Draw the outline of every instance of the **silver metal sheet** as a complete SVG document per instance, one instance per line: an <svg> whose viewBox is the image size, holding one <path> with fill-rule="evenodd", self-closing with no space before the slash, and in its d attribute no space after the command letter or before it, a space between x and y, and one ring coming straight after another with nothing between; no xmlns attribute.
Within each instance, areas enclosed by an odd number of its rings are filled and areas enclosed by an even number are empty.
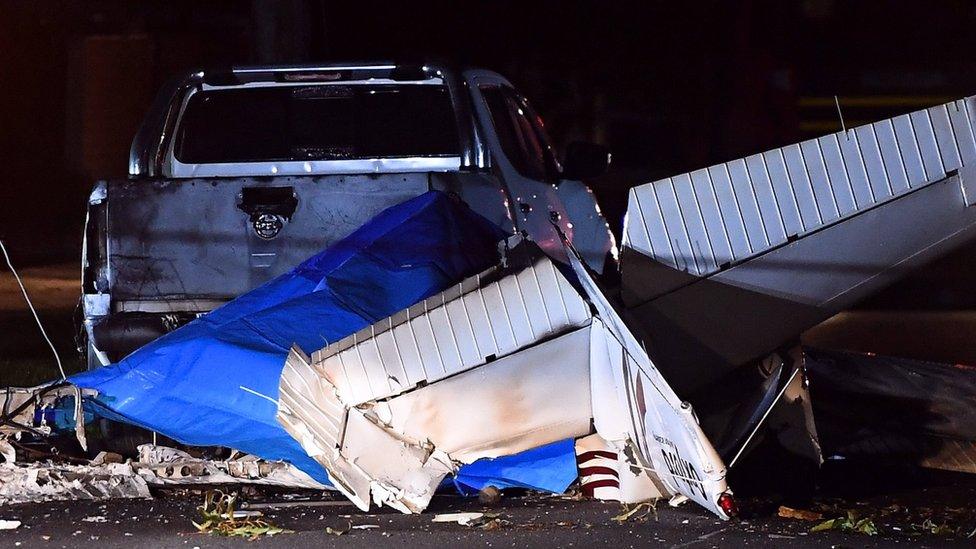
<svg viewBox="0 0 976 549"><path fill-rule="evenodd" d="M842 133L834 134L840 148L844 167L854 194L857 209L869 207L875 203L875 195L871 187L866 165L862 156L858 140L855 132L850 131Z"/></svg>
<svg viewBox="0 0 976 549"><path fill-rule="evenodd" d="M833 188L827 174L825 160L817 140L810 140L799 144L808 177L821 215L822 222L833 220L839 217L839 210Z"/></svg>
<svg viewBox="0 0 976 549"><path fill-rule="evenodd" d="M694 274L701 274L700 270L692 252L692 242L687 231L683 214L678 205L674 182L669 179L654 189L661 208L661 214L666 227L668 240L673 247L675 260L677 269ZM646 223L642 220L637 220L637 224L631 227L636 227Z"/></svg>
<svg viewBox="0 0 976 549"><path fill-rule="evenodd" d="M976 144L973 115L976 98L972 97L812 140L636 187L631 194L623 245L685 272L705 277L782 244L789 237L800 237L916 188L945 178L948 173L976 160ZM647 207L653 196L659 197L660 209Z"/></svg>
<svg viewBox="0 0 976 549"><path fill-rule="evenodd" d="M792 196L780 199L773 188L764 155L754 155L745 159L748 177L756 194L756 198L770 246L787 241L787 230L794 225L798 225L798 213L793 209L788 207L785 215L779 202L788 200L792 204ZM791 220L788 224L787 219Z"/></svg>
<svg viewBox="0 0 976 549"><path fill-rule="evenodd" d="M800 207L786 166L784 153L781 149L762 154L767 173L776 197L777 204L784 223L784 227L788 237L803 232L803 224Z"/></svg>
<svg viewBox="0 0 976 549"><path fill-rule="evenodd" d="M727 166L712 167L708 172L711 181L711 185L717 201L721 215L721 219L732 251L732 258L748 256L752 250L745 229L743 214L731 182L731 177Z"/></svg>
<svg viewBox="0 0 976 549"><path fill-rule="evenodd" d="M857 205L852 184L846 168L837 135L835 134L821 138L817 142L823 159L827 180L827 185L831 187L836 203L839 215L846 215L857 209Z"/></svg>
<svg viewBox="0 0 976 549"><path fill-rule="evenodd" d="M956 142L959 149L962 164L969 166L976 164L976 137L974 137L972 114L969 111L968 102L964 100L958 100L948 106L948 110L951 124L956 137Z"/></svg>
<svg viewBox="0 0 976 549"><path fill-rule="evenodd" d="M942 167L945 172L950 172L957 169L962 165L957 144L956 143L956 138L949 118L948 107L953 104L944 104L931 108L927 111L934 130L942 161Z"/></svg>
<svg viewBox="0 0 976 549"><path fill-rule="evenodd" d="M888 285L908 273L976 238L976 209L966 203L962 190L967 168L962 169L961 177L953 176L902 195L840 223L836 223L708 277L689 282L676 289L650 299L628 301L630 319L643 325L644 333L650 334L654 360L666 375L669 383L679 394L690 394L737 367L759 358L792 341L799 334ZM652 285L656 279L653 259L631 252L622 266L623 288Z"/></svg>
<svg viewBox="0 0 976 549"><path fill-rule="evenodd" d="M930 181L941 178L945 175L945 170L943 166L941 155L935 135L933 126L927 111L917 111L910 115L926 174L926 178Z"/></svg>
<svg viewBox="0 0 976 549"><path fill-rule="evenodd" d="M640 240L642 248L652 250L662 262L672 267L678 267L664 222L654 188L649 186L636 189L631 189L629 193L629 201L635 206L637 213L636 219L642 219L647 222L638 225L634 238ZM625 224L630 222L627 217Z"/></svg>
<svg viewBox="0 0 976 549"><path fill-rule="evenodd" d="M714 190L711 178L707 170L699 170L691 173L692 185L706 231L706 237L709 243L709 247L712 252L714 262L720 265L733 261L731 244L724 221L722 212L718 202L718 198Z"/></svg>
<svg viewBox="0 0 976 549"><path fill-rule="evenodd" d="M894 129L890 120L884 120L873 125L878 142L890 188L892 194L898 194L905 191L909 188L908 175L902 159L902 155L896 138Z"/></svg>
<svg viewBox="0 0 976 549"><path fill-rule="evenodd" d="M874 126L865 126L854 129L854 132L867 173L870 186L875 202L879 202L891 196L893 191L887 173L887 168L883 159Z"/></svg>
<svg viewBox="0 0 976 549"><path fill-rule="evenodd" d="M706 272L715 269L718 265L715 259L704 220L692 182L690 174L685 174L672 179L674 189L683 218L684 226L690 240L691 252L700 273Z"/></svg>
<svg viewBox="0 0 976 549"><path fill-rule="evenodd" d="M821 212L821 205L817 201L810 179L808 168L799 145L790 145L782 149L784 160L787 170L787 180L793 192L799 209L804 230L808 230L822 223L825 215L830 215L829 209L825 212ZM829 207L833 205L824 204Z"/></svg>
<svg viewBox="0 0 976 549"><path fill-rule="evenodd" d="M727 174L730 179L736 205L739 209L740 217L747 235L750 253L754 250L766 247L770 241L768 230L760 212L757 194L750 179L745 161L741 160L736 162L729 163L726 167Z"/></svg>
<svg viewBox="0 0 976 549"><path fill-rule="evenodd" d="M906 171L910 186L914 187L924 184L927 179L913 125L909 115L903 115L891 119L901 153L901 157Z"/></svg>

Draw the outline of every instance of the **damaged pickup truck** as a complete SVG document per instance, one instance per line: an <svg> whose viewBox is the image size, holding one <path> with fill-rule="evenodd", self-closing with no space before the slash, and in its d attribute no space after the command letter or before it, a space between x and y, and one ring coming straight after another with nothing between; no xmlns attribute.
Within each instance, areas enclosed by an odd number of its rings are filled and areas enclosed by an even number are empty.
<svg viewBox="0 0 976 549"><path fill-rule="evenodd" d="M561 492L577 481L584 494L631 503L660 497L697 503L725 520L737 511L726 474L763 441L818 466L823 459L799 337L805 330L976 236L976 98L969 98L635 187L630 192L617 284L605 286L599 272L617 269L615 245L589 191L577 180L607 167L607 150L591 145L573 145L563 164L556 163L537 116L503 79L488 72L377 65L243 69L193 75L163 99L133 146L132 180L100 184L92 195L85 250L84 320L93 369L56 384L7 391L1 404L3 455L16 460L15 437L45 436L54 426L83 440L83 417L91 414L155 431L188 446L225 446L288 469L278 476L303 487L335 487L364 511L376 504L419 513L446 482L462 491L514 487ZM186 462L185 455L142 446L136 469L154 471L162 454ZM208 468L223 479L241 466L224 461Z"/></svg>
<svg viewBox="0 0 976 549"><path fill-rule="evenodd" d="M115 362L150 341L285 272L308 257L342 239L384 209L434 189L456 194L477 212L509 233L524 231L552 255L562 254L555 227L567 234L592 268L602 271L616 245L591 193L579 180L600 174L609 163L609 152L600 145L573 143L564 159L557 160L541 120L524 97L503 76L484 70L455 71L432 65L340 64L300 67L256 67L194 72L162 89L132 144L128 179L98 182L90 198L83 259L82 344L92 368Z"/></svg>

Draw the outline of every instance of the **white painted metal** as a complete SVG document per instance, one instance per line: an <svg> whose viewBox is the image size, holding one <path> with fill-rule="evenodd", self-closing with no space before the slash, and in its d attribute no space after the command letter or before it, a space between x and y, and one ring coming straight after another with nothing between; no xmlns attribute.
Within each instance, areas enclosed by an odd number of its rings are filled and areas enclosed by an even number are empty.
<svg viewBox="0 0 976 549"><path fill-rule="evenodd" d="M593 281L574 252L567 253L585 293L581 295L545 256L513 275L491 270L318 352L310 360L295 349L287 360L280 386L279 421L314 459L327 468L341 490L364 510L372 499L410 513L422 510L438 480L460 463L510 454L558 440L590 434L592 426L620 449L636 448L642 468L672 495L681 493L724 518L728 518L717 502L728 490L723 462L699 427L690 406L679 399Z"/></svg>
<svg viewBox="0 0 976 549"><path fill-rule="evenodd" d="M624 432L633 443L646 470L661 481L671 494L682 494L722 518L729 518L719 503L720 496L730 492L726 480L726 466L700 427L691 406L679 398L586 270L576 255L570 253L571 265L597 314L591 324L590 368L595 428L605 439L619 442Z"/></svg>
<svg viewBox="0 0 976 549"><path fill-rule="evenodd" d="M467 279L456 286L352 335L313 354L312 361L323 375L337 387L342 401L352 405L397 394L422 382L431 383L511 353L530 344L585 324L589 318L588 307L581 297L547 258L517 273L488 283L493 270Z"/></svg>
<svg viewBox="0 0 976 549"><path fill-rule="evenodd" d="M976 163L976 139L974 135L975 96L823 137L635 187L630 192L623 245L652 257L667 265L700 276L707 276L784 243L788 238L802 236L910 191L946 178L951 172Z"/></svg>

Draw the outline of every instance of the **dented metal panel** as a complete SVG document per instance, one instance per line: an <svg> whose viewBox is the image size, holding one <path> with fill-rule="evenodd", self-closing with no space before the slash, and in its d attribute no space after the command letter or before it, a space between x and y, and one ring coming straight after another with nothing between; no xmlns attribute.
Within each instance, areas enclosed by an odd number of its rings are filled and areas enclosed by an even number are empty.
<svg viewBox="0 0 976 549"><path fill-rule="evenodd" d="M558 273L552 261L542 260L515 274L490 282L491 272L469 278L451 289L419 303L377 325L373 325L313 354L313 360L324 376L337 387L344 403L355 404L399 393L422 382L431 383L486 362L489 357L503 357L524 346L583 324L590 318L586 304L565 278Z"/></svg>
<svg viewBox="0 0 976 549"><path fill-rule="evenodd" d="M516 353L442 381L375 404L371 411L377 419L398 435L411 440L430 440L438 450L448 453L454 461L469 463L485 457L492 458L508 455L554 442L589 434L592 415L589 386L590 353L590 331L584 327L526 348Z"/></svg>
<svg viewBox="0 0 976 549"><path fill-rule="evenodd" d="M422 512L445 475L456 472L460 464L487 457L498 457L589 433L591 413L588 379L588 330L582 328L442 381L405 392L386 400L358 407L337 400L338 391L298 349L292 350L282 375L278 417L284 427L300 442L307 452L327 469L334 485L363 510L368 510L371 501L391 506L403 512Z"/></svg>
<svg viewBox="0 0 976 549"><path fill-rule="evenodd" d="M618 440L624 432L637 448L639 457L650 474L671 494L682 494L722 518L730 518L719 503L721 496L731 493L726 482L726 466L700 427L691 405L679 398L574 253L570 255L571 265L597 314L591 325L591 384L605 388L601 395L594 393L594 423L600 435L609 440ZM614 399L614 393L623 412L599 401ZM621 418L630 420L628 425L621 425Z"/></svg>
<svg viewBox="0 0 976 549"><path fill-rule="evenodd" d="M339 489L365 510L373 500L410 513L424 509L440 479L463 464L485 457L499 457L596 430L621 451L636 449L641 466L666 495L682 494L727 519L718 501L728 492L723 463L699 427L690 406L677 397L572 252L568 254L586 293L585 299L545 256L520 269L511 266L484 273L319 352L311 360L296 349L289 357L280 382L279 421L315 460L327 468ZM397 375L405 377L392 389L388 380ZM498 335L508 333L507 343L500 345Z"/></svg>
<svg viewBox="0 0 976 549"><path fill-rule="evenodd" d="M910 190L939 181L968 162L976 160L973 111L976 99L972 97L923 110L758 155L635 187L631 190L624 245L677 269L699 276L709 275L768 250L782 241L777 229L782 222L787 236L801 236L836 222ZM764 223L766 245L761 244L755 214L731 215L728 197L734 194L740 204L755 204ZM746 218L752 246L747 249L740 242L741 226ZM666 197L661 208L648 207L662 194ZM772 198L765 189L771 182ZM677 201L672 203L671 195L676 192Z"/></svg>

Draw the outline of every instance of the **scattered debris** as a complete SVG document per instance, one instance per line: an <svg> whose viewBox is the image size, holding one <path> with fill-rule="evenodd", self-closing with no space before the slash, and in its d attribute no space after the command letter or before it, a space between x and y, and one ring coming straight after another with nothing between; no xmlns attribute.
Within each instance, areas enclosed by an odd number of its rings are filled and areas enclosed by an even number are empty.
<svg viewBox="0 0 976 549"><path fill-rule="evenodd" d="M352 506L353 502L346 500L304 500L302 501L282 501L253 503L247 502L242 502L240 507L248 509L280 509L296 507L339 507Z"/></svg>
<svg viewBox="0 0 976 549"><path fill-rule="evenodd" d="M482 505L491 506L495 506L499 504L501 500L501 491L496 487L489 485L481 489L478 494L478 500Z"/></svg>
<svg viewBox="0 0 976 549"><path fill-rule="evenodd" d="M476 524L478 526L483 530L488 531L492 531L503 527L509 524L509 522L500 518L497 518L497 516L492 516L486 515L485 519Z"/></svg>
<svg viewBox="0 0 976 549"><path fill-rule="evenodd" d="M102 452L87 465L79 465L38 462L27 464L0 463L0 504L83 499L97 500L119 498L150 498L149 486L154 486L235 484L252 484L323 490L327 488L288 463L265 461L251 455L244 455L229 460L217 461L195 458L180 450L161 446L143 445L139 447L139 461L123 463L119 454ZM315 501L311 502L283 502L281 506L349 505L348 501Z"/></svg>
<svg viewBox="0 0 976 549"><path fill-rule="evenodd" d="M431 522L442 523L455 523L462 526L477 527L488 531L497 529L509 524L509 521L502 519L500 514L494 513L468 512L439 514L434 516Z"/></svg>
<svg viewBox="0 0 976 549"><path fill-rule="evenodd" d="M14 520L0 519L0 530L11 530L19 528L22 524L22 522L18 520Z"/></svg>
<svg viewBox="0 0 976 549"><path fill-rule="evenodd" d="M834 530L838 530L846 532L854 532L873 536L879 533L872 519L868 518L864 518L858 519L856 515L853 511L848 511L846 516L830 519L822 522L809 529L810 533Z"/></svg>
<svg viewBox="0 0 976 549"><path fill-rule="evenodd" d="M630 521L641 522L645 522L649 516L653 515L657 521L656 501L640 503L632 506L624 504L622 513L611 518L611 520L619 524L623 524Z"/></svg>
<svg viewBox="0 0 976 549"><path fill-rule="evenodd" d="M126 460L119 454L112 452L100 451L91 461L91 465L103 465L107 463L124 463Z"/></svg>
<svg viewBox="0 0 976 549"><path fill-rule="evenodd" d="M236 508L237 500L237 494L228 494L218 490L213 490L206 493L204 503L198 508L202 518L201 523L192 522L199 532L228 537L243 537L254 540L262 536L271 536L284 533L291 533L292 531L277 527L265 520L249 516L238 519Z"/></svg>
<svg viewBox="0 0 976 549"><path fill-rule="evenodd" d="M231 516L232 517L224 517L227 518L248 518L259 517L264 516L262 512L254 510L235 510Z"/></svg>
<svg viewBox="0 0 976 549"><path fill-rule="evenodd" d="M938 536L944 536L948 537L957 535L957 529L953 528L944 522L940 523L936 523L930 519L926 519L921 525L913 525L914 530L919 531ZM973 537L971 535L967 537Z"/></svg>
<svg viewBox="0 0 976 549"><path fill-rule="evenodd" d="M432 522L439 523L456 523L465 526L471 525L473 521L478 521L485 517L485 513L477 512L459 512L457 513L436 514L432 519Z"/></svg>
<svg viewBox="0 0 976 549"><path fill-rule="evenodd" d="M349 532L353 528L350 521L345 529L334 528L330 527L326 527L326 533L332 535L337 536L341 536Z"/></svg>
<svg viewBox="0 0 976 549"><path fill-rule="evenodd" d="M107 522L106 516L97 515L95 516L88 516L82 519L81 518L82 522L99 523L103 523Z"/></svg>
<svg viewBox="0 0 976 549"><path fill-rule="evenodd" d="M779 506L777 513L778 517L810 521L823 520L823 514L821 513L807 510L793 508L785 506Z"/></svg>
<svg viewBox="0 0 976 549"><path fill-rule="evenodd" d="M34 387L26 388L7 387L0 392L0 455L8 465L16 462L16 454L13 447L13 440L17 440L26 433L41 437L47 436L56 430L72 430L82 449L87 449L87 442L85 432L85 415L82 409L83 398L91 398L97 395L97 391L80 388L66 382L54 382Z"/></svg>
<svg viewBox="0 0 976 549"><path fill-rule="evenodd" d="M281 486L322 490L329 488L316 481L293 465L279 461L266 461L255 456L246 454L230 460L218 461L195 458L183 451L168 447L145 444L138 447L139 461L132 464L133 468L151 484L171 485L218 484L251 484Z"/></svg>
<svg viewBox="0 0 976 549"><path fill-rule="evenodd" d="M130 464L112 463L96 466L42 463L26 465L8 464L0 464L0 505L15 503L62 500L96 500L114 498L151 498L146 480L135 472Z"/></svg>

